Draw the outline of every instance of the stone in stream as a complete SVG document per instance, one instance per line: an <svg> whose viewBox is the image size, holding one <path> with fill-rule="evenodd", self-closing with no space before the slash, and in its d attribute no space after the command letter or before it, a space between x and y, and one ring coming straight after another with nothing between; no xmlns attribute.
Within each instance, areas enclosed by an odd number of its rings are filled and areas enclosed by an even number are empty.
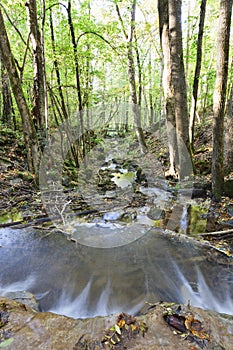
<svg viewBox="0 0 233 350"><path fill-rule="evenodd" d="M6 348L9 350L49 350L106 349L110 349L103 341L106 337L106 331L113 327L119 332L119 330L116 326L119 316L115 315L85 319L75 319L47 312L37 312L30 308L18 302L4 298L0 298L0 348ZM202 344L204 344L206 349L219 349L232 350L233 338L233 317L220 314L213 312L187 306L172 304L155 304L144 314L136 317L137 325L142 325L146 332L136 332L135 336L129 336L121 340L123 342L117 346L112 346L111 349L145 350L172 350L176 349L183 350L199 349L203 348ZM196 323L192 325L187 323L185 329L186 333L176 331L167 324L164 317L164 310L168 311L175 307L178 310L183 312L181 317L187 322L192 314ZM194 328L198 322L199 330Z"/></svg>
<svg viewBox="0 0 233 350"><path fill-rule="evenodd" d="M148 211L147 215L150 219L155 220L164 219L165 217L165 210L161 209L162 208L153 207Z"/></svg>

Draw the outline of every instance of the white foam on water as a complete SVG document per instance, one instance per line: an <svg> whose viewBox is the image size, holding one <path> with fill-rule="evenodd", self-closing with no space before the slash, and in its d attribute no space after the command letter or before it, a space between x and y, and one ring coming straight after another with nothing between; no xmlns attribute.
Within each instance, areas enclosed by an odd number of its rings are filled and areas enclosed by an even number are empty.
<svg viewBox="0 0 233 350"><path fill-rule="evenodd" d="M184 205L182 215L180 221L180 229L179 227L180 232L182 232L187 233L188 225L188 210L187 205Z"/></svg>
<svg viewBox="0 0 233 350"><path fill-rule="evenodd" d="M189 302L191 306L201 307L200 308L213 310L217 312L222 313L233 315L233 301L230 295L230 289L226 289L222 291L223 297L219 299L214 292L214 289L209 287L203 275L199 269L197 269L197 275L198 277L195 290L190 284L186 278L180 272L179 277L181 280L182 285L181 290L181 303L187 303Z"/></svg>
<svg viewBox="0 0 233 350"><path fill-rule="evenodd" d="M53 307L51 307L48 311L59 314L75 318L84 318L100 316L104 316L117 313L123 312L127 312L131 314L135 314L141 309L145 302L145 300L143 300L134 306L127 307L126 305L117 305L112 295L111 284L110 279L107 283L101 293L95 305L91 301L91 295L92 280L91 278L83 290L77 297L73 299L70 294L65 291L63 291L60 297Z"/></svg>
<svg viewBox="0 0 233 350"><path fill-rule="evenodd" d="M31 275L24 280L18 281L12 283L6 284L2 284L0 280L0 295L3 296L7 294L8 292L27 291L31 289L34 285L36 280L34 276L32 275Z"/></svg>
<svg viewBox="0 0 233 350"><path fill-rule="evenodd" d="M93 289L95 293L92 277L77 297L73 297L73 294L64 289L56 302L47 311L75 318L84 318L108 315L123 312L127 312L131 314L136 314L144 305L146 300L150 300L149 293L146 298L145 295L135 301L130 301L130 305L121 301L121 303L118 302L112 291L110 278L98 295L95 302L93 300ZM207 309L213 310L217 312L233 315L233 301L230 292L230 287L223 290L221 300L217 297L213 288L208 285L200 269L196 268L197 274L197 281L194 285L188 281L178 266L174 262L174 278L170 279L171 295L174 302L185 304L190 303L190 305ZM9 292L28 291L35 285L35 277L31 275L27 279L3 285L0 280L0 295L3 296ZM35 294L37 299L42 299L50 292L46 292L39 295ZM145 290L149 291L145 284Z"/></svg>
<svg viewBox="0 0 233 350"><path fill-rule="evenodd" d="M89 298L90 290L92 281L90 279L89 281L81 293L74 299L72 299L71 295L64 291L62 293L58 300L48 311L58 314L60 314L75 318L79 317L82 318L86 316L88 310Z"/></svg>

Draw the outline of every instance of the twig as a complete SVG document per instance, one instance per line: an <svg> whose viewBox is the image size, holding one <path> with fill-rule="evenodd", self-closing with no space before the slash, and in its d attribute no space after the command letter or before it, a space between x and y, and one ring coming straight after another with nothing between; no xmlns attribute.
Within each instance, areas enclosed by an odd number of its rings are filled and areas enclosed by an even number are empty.
<svg viewBox="0 0 233 350"><path fill-rule="evenodd" d="M213 239L223 238L221 239L227 238L232 236L233 238L233 229L228 229L230 230L219 231L204 233L199 234L200 237L211 237Z"/></svg>

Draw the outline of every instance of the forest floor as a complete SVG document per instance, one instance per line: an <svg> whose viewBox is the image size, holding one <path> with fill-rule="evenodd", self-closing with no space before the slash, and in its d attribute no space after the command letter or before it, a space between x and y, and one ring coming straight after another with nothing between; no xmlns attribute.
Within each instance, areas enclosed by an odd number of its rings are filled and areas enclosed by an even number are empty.
<svg viewBox="0 0 233 350"><path fill-rule="evenodd" d="M34 177L27 171L25 163L25 149L23 140L19 134L0 125L0 227L9 227L13 226L18 228L22 227L31 226L46 230L50 230L54 227L46 211L41 198L41 193L35 184ZM200 196L197 195L200 207L207 206L208 210L205 214L208 219L205 230L202 235L198 235L194 238L208 240L214 246L228 256L233 256L233 172L227 178L225 193L219 202L212 201L211 196L211 184L212 132L210 123L206 122L204 126L197 127L197 132L195 142L195 149L194 162L196 169L195 183L201 184L199 190ZM149 149L161 162L162 167L166 172L168 163L168 154L167 150L156 136L148 132L146 135L146 141ZM75 215L79 216L86 215L96 215L94 210L84 202L80 196L74 191L71 200L74 207L75 205ZM138 196L137 201L143 200L143 196Z"/></svg>

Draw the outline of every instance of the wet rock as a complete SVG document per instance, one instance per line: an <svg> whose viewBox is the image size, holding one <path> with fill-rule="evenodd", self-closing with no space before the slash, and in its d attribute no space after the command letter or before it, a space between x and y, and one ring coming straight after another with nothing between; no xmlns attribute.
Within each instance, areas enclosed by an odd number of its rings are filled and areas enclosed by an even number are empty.
<svg viewBox="0 0 233 350"><path fill-rule="evenodd" d="M229 219L231 220L221 221L221 223L224 229L229 229L233 228L233 219Z"/></svg>
<svg viewBox="0 0 233 350"><path fill-rule="evenodd" d="M0 290L0 295L4 296L6 298L14 300L23 304L30 307L31 308L36 311L40 311L39 305L35 297L32 293L25 291L6 291Z"/></svg>
<svg viewBox="0 0 233 350"><path fill-rule="evenodd" d="M56 350L93 349L95 350L103 348L101 341L103 340L107 330L116 324L117 316L98 317L89 319L77 320L48 312L40 313L15 301L3 298L0 298L0 311L7 315L7 321L3 323L0 329L0 340L2 347L6 346L10 350L25 350L29 349L48 350ZM127 350L165 350L163 349L172 350L176 349L183 350L200 349L199 345L195 343L191 343L188 337L181 336L179 332L175 332L166 322L163 317L164 309L164 304L158 304L151 307L147 313L137 317L137 322L145 324L148 329L144 335L140 332L134 337L127 338ZM220 349L231 350L233 342L233 317L219 314L212 311L206 311L196 308L181 306L184 314L192 312L194 316L203 326L208 331L209 337L206 345L206 349Z"/></svg>
<svg viewBox="0 0 233 350"><path fill-rule="evenodd" d="M123 213L120 219L120 221L124 222L125 223L130 223L134 221L134 219L135 221L137 217L137 213L134 211L132 212L127 212Z"/></svg>
<svg viewBox="0 0 233 350"><path fill-rule="evenodd" d="M114 199L118 196L117 195L116 191L106 191L104 197L104 198L109 199Z"/></svg>
<svg viewBox="0 0 233 350"><path fill-rule="evenodd" d="M232 216L233 218L233 205L227 205L226 209L228 214Z"/></svg>
<svg viewBox="0 0 233 350"><path fill-rule="evenodd" d="M120 219L123 213L121 212L108 212L103 215L103 220L110 221L115 221Z"/></svg>
<svg viewBox="0 0 233 350"><path fill-rule="evenodd" d="M151 208L147 214L148 217L153 220L158 220L164 218L165 218L165 211L162 209L155 207L153 208Z"/></svg>

